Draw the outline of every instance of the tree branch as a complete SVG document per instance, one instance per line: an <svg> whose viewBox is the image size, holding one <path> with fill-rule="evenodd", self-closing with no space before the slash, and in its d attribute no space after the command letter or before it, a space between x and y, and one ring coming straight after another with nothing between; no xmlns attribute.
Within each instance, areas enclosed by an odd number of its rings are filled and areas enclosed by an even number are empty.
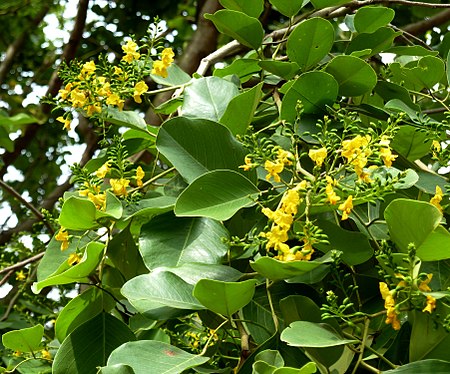
<svg viewBox="0 0 450 374"><path fill-rule="evenodd" d="M422 20L418 22L409 24L403 27L402 26L402 30L407 32L413 35L420 35L433 28L434 27L441 25L445 23L450 22L450 9L447 9L427 19Z"/></svg>
<svg viewBox="0 0 450 374"><path fill-rule="evenodd" d="M67 62L73 59L81 40L86 21L89 0L80 0L74 27L71 33L69 41L66 45L61 59ZM0 170L0 178L6 173L8 166L12 164L19 156L23 150L27 148L34 139L38 131L42 127L36 123L34 124L30 124L26 129L22 137L18 138L15 142L13 151L4 153L2 158L3 166ZM62 83L58 77L56 70L51 77L46 95L55 96L58 92ZM47 104L41 104L41 112L48 115L52 108ZM30 33L28 29L26 33Z"/></svg>
<svg viewBox="0 0 450 374"><path fill-rule="evenodd" d="M4 83L7 76L13 64L15 56L20 52L29 36L31 35L29 30L31 30L35 28L39 25L50 9L49 4L45 4L35 18L31 21L26 30L21 33L7 49L4 59L0 66L0 85Z"/></svg>

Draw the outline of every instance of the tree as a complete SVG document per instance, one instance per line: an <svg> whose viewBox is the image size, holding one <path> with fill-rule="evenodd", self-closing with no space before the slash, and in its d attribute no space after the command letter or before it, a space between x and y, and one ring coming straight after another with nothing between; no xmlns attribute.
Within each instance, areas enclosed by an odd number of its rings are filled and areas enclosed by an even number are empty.
<svg viewBox="0 0 450 374"><path fill-rule="evenodd" d="M449 371L448 271L450 235L446 227L448 213L447 172L450 157L447 146L448 118L448 4L406 1L272 0L173 2L80 2L73 23L64 18L65 3L16 0L1 4L4 32L0 70L1 95L2 205L5 217L0 235L3 285L9 289L1 304L3 372L99 373L226 372L252 373L407 372ZM55 15L64 28L73 27L64 47L46 35L45 25ZM64 154L85 144L66 181ZM26 104L40 86L48 91L39 104Z"/></svg>

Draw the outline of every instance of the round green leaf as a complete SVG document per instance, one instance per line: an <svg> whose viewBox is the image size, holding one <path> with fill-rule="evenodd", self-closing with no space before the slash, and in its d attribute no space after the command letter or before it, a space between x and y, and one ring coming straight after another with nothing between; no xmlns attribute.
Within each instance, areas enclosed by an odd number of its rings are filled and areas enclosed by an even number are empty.
<svg viewBox="0 0 450 374"><path fill-rule="evenodd" d="M226 10L220 10L213 14L205 14L204 17L212 21L220 32L229 36L235 39L240 43L256 50L261 46L264 34L263 28L259 20L244 13L237 11L224 9Z"/></svg>
<svg viewBox="0 0 450 374"><path fill-rule="evenodd" d="M384 26L388 25L393 19L395 15L394 10L386 7L379 6L377 7L363 7L358 10L355 15L354 20L354 26L358 33L371 33Z"/></svg>
<svg viewBox="0 0 450 374"><path fill-rule="evenodd" d="M172 164L183 177L190 183L196 178L209 171L217 169L229 169L244 173L252 180L256 176L255 172L245 172L238 167L244 163L244 158L248 151L233 136L229 129L218 123L202 119L190 119L183 117L178 117L168 121L161 126L156 143L158 149Z"/></svg>
<svg viewBox="0 0 450 374"><path fill-rule="evenodd" d="M281 77L287 80L291 79L297 74L300 69L297 63L293 62L284 61L268 60L258 62L260 67L273 74Z"/></svg>
<svg viewBox="0 0 450 374"><path fill-rule="evenodd" d="M320 266L326 266L325 262L315 261L296 261L284 262L268 257L261 257L254 262L250 262L250 266L261 275L269 279L276 280L287 279L292 278L296 276L304 274L311 271Z"/></svg>
<svg viewBox="0 0 450 374"><path fill-rule="evenodd" d="M62 342L70 332L85 322L102 312L104 308L104 297L105 297L112 301L112 297L104 295L103 291L95 287L91 287L71 300L63 309L59 314L55 324L55 334L58 340Z"/></svg>
<svg viewBox="0 0 450 374"><path fill-rule="evenodd" d="M109 107L105 109L104 108L103 113L105 113L105 120L110 123L116 125L120 127L126 127L141 131L148 133L146 121L135 111L126 111L122 110L122 111L117 108Z"/></svg>
<svg viewBox="0 0 450 374"><path fill-rule="evenodd" d="M282 14L288 17L292 17L296 15L308 2L309 4L309 0L269 0L270 3Z"/></svg>
<svg viewBox="0 0 450 374"><path fill-rule="evenodd" d="M26 352L34 352L43 348L40 346L44 333L44 327L40 324L29 328L25 328L11 331L7 332L2 335L2 342L4 346L10 349L15 351Z"/></svg>
<svg viewBox="0 0 450 374"><path fill-rule="evenodd" d="M95 219L96 209L95 205L89 200L80 197L72 196L65 200L59 217L59 222L62 227L73 230L82 231L91 229L99 226Z"/></svg>
<svg viewBox="0 0 450 374"><path fill-rule="evenodd" d="M145 216L147 219L155 215L161 214L166 212L171 211L175 203L175 197L169 196L160 196L152 198L143 199L136 202L132 204L127 205L124 216L126 221L134 217Z"/></svg>
<svg viewBox="0 0 450 374"><path fill-rule="evenodd" d="M414 243L417 249L425 240L438 226L442 218L441 212L434 206L428 202L405 199L396 199L389 204L384 213L384 216L389 229L390 237L402 252L407 253L409 243Z"/></svg>
<svg viewBox="0 0 450 374"><path fill-rule="evenodd" d="M139 249L145 264L150 271L161 266L175 267L187 263L199 262L207 264L219 264L228 251L228 246L223 239L229 237L228 232L222 224L217 221L207 218L183 218L175 217L171 214L167 214L156 217L142 227L139 239Z"/></svg>
<svg viewBox="0 0 450 374"><path fill-rule="evenodd" d="M302 22L295 28L288 38L287 45L287 54L290 60L297 63L303 71L307 70L322 60L330 51L334 42L335 32L331 23L325 19L316 17Z"/></svg>
<svg viewBox="0 0 450 374"><path fill-rule="evenodd" d="M207 217L219 220L226 220L232 217L236 212L242 208L254 205L254 200L259 192L256 186L248 179L242 175L234 171L228 170L216 170L207 173L194 180L179 196L175 205L175 214L178 216L196 216Z"/></svg>
<svg viewBox="0 0 450 374"><path fill-rule="evenodd" d="M149 274L140 275L130 280L123 285L121 292L138 311L148 317L154 319L168 319L178 315L182 314L187 310L197 310L205 308L192 296L193 286L185 282L179 277L171 272L163 271L155 271Z"/></svg>
<svg viewBox="0 0 450 374"><path fill-rule="evenodd" d="M224 281L237 281L242 275L242 273L230 266L218 264L211 264L195 262L191 263L186 263L176 267L165 267L165 266L158 268L162 271L168 271L178 276L189 284L194 285L201 279L212 279Z"/></svg>
<svg viewBox="0 0 450 374"><path fill-rule="evenodd" d="M231 64L223 68L215 69L213 75L216 77L220 77L222 78L231 75L237 75L242 83L246 82L251 79L254 75L259 73L262 70L258 63L259 61L256 59L235 59Z"/></svg>
<svg viewBox="0 0 450 374"><path fill-rule="evenodd" d="M124 343L135 340L135 336L125 324L116 318L106 313L101 313L74 330L64 341L61 345L55 357L53 365L53 374L96 374L98 366L105 366L109 356L114 349Z"/></svg>
<svg viewBox="0 0 450 374"><path fill-rule="evenodd" d="M209 360L209 357L200 356L191 354L169 344L152 340L142 340L144 341L129 342L122 345L113 351L108 360L108 367L119 364L131 366L135 374L147 374L151 373L166 374L176 374L181 373L188 369L202 364Z"/></svg>
<svg viewBox="0 0 450 374"><path fill-rule="evenodd" d="M392 44L395 38L402 34L401 32L395 32L392 28L388 27L381 27L372 33L368 34L364 33L358 35L350 42L346 51L347 54L352 54L359 51L363 51L370 50L360 54L360 57L369 57L384 51L389 48Z"/></svg>
<svg viewBox="0 0 450 374"><path fill-rule="evenodd" d="M193 80L191 84L186 87L184 93L184 99L181 112L184 117L193 118L199 118L217 121L222 117L231 99L239 93L237 86L233 83L218 77L206 77Z"/></svg>
<svg viewBox="0 0 450 374"><path fill-rule="evenodd" d="M250 302L254 294L257 281L252 279L241 282L225 282L217 280L205 279L201 279L196 285L194 289L193 294L203 305L214 312L224 315L229 317Z"/></svg>
<svg viewBox="0 0 450 374"><path fill-rule="evenodd" d="M340 55L333 58L327 66L326 71L332 75L333 75L339 84L339 94L343 96L359 96L372 91L377 82L377 75L371 66L361 59L353 56L348 56Z"/></svg>
<svg viewBox="0 0 450 374"><path fill-rule="evenodd" d="M285 342L289 345L299 347L310 347L319 348L358 343L358 340L354 340L344 339L339 336L327 325L319 324L307 321L295 321L282 331L280 338L280 340Z"/></svg>
<svg viewBox="0 0 450 374"><path fill-rule="evenodd" d="M252 17L258 18L264 10L264 0L219 0L220 4L225 8L242 12Z"/></svg>
<svg viewBox="0 0 450 374"><path fill-rule="evenodd" d="M297 116L296 105L299 100L303 105L304 113L311 114L326 113L326 106L331 106L337 98L339 86L333 76L325 72L315 71L302 74L291 86L284 97L282 102L280 118L293 124Z"/></svg>
<svg viewBox="0 0 450 374"><path fill-rule="evenodd" d="M419 247L418 247L416 255L423 261L434 261L445 260L450 258L450 233L442 226L438 226L434 231L430 233Z"/></svg>

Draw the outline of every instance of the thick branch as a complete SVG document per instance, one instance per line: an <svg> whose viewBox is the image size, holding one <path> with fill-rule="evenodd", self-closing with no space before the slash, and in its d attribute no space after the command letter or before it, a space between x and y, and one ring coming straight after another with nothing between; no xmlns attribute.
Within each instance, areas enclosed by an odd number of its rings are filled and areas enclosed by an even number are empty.
<svg viewBox="0 0 450 374"><path fill-rule="evenodd" d="M62 60L67 62L73 59L81 40L83 31L85 26L89 0L80 0L74 27L71 33L69 41L66 45L62 56ZM39 124L30 124L25 131L24 135L17 140L14 145L14 150L11 152L5 152L2 158L3 166L0 170L0 178L7 172L7 167L13 163L17 158L21 154L22 150L26 149L36 136L36 134L41 127ZM61 82L57 75L57 71L55 71L50 80L47 92L47 95L55 96L58 92L61 86ZM50 114L51 108L46 104L41 105L41 109L44 114Z"/></svg>
<svg viewBox="0 0 450 374"><path fill-rule="evenodd" d="M434 27L450 22L450 9L447 9L427 19L422 20L418 22L406 25L401 29L413 35L420 35L433 28Z"/></svg>
<svg viewBox="0 0 450 374"><path fill-rule="evenodd" d="M48 12L50 8L49 4L45 4L36 16L29 24L27 29L21 33L7 49L4 59L0 66L0 85L4 83L7 76L13 64L15 56L20 52L30 35L31 35L29 31L37 27L41 22Z"/></svg>

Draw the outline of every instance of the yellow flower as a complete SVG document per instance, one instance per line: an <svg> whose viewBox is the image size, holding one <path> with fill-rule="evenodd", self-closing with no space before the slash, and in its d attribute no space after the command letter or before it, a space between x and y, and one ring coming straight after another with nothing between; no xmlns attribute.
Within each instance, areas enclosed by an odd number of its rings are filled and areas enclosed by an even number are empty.
<svg viewBox="0 0 450 374"><path fill-rule="evenodd" d="M338 209L342 211L342 216L341 220L345 220L348 219L350 213L353 208L352 197L352 195L349 195L345 202L339 205Z"/></svg>
<svg viewBox="0 0 450 374"><path fill-rule="evenodd" d="M60 246L61 251L62 251L66 250L69 246L69 236L67 232L64 228L61 227L59 231L55 236L55 240L60 241L61 243L61 248Z"/></svg>
<svg viewBox="0 0 450 374"><path fill-rule="evenodd" d="M397 158L397 155L392 155L392 153L389 145L390 143L390 139L386 136L382 136L380 141L379 144L381 148L380 151L380 156L384 162L385 166L390 167L392 166L392 162Z"/></svg>
<svg viewBox="0 0 450 374"><path fill-rule="evenodd" d="M274 223L282 228L287 231L289 229L293 222L293 216L290 214L284 212L280 209L275 210L277 211L272 211L271 209L267 208L262 208L262 213L271 220L275 222Z"/></svg>
<svg viewBox="0 0 450 374"><path fill-rule="evenodd" d="M20 281L24 281L27 277L24 273L24 272L25 271L21 270L17 272L16 273L16 280Z"/></svg>
<svg viewBox="0 0 450 374"><path fill-rule="evenodd" d="M327 185L325 189L325 192L327 196L327 200L331 205L335 205L341 199L335 192L333 188L337 183L338 182L331 177L326 175Z"/></svg>
<svg viewBox="0 0 450 374"><path fill-rule="evenodd" d="M430 199L430 203L440 210L442 214L443 210L443 209L440 203L442 201L443 197L443 193L442 189L438 186L436 186L435 191L435 195Z"/></svg>
<svg viewBox="0 0 450 374"><path fill-rule="evenodd" d="M271 231L266 233L261 233L260 235L268 239L266 246L267 249L273 248L278 251L285 252L287 253L289 250L289 246L285 243L288 239L288 235L287 230L285 230L279 226L274 225L271 229Z"/></svg>
<svg viewBox="0 0 450 374"><path fill-rule="evenodd" d="M399 330L401 326L398 317L397 313L395 309L395 300L393 296L386 283L382 282L379 282L379 287L382 297L385 301L386 317L385 324L391 324L394 330Z"/></svg>
<svg viewBox="0 0 450 374"><path fill-rule="evenodd" d="M144 81L141 81L137 83L136 84L134 87L133 97L136 103L142 103L142 100L140 96L148 90L148 87Z"/></svg>
<svg viewBox="0 0 450 374"><path fill-rule="evenodd" d="M52 360L50 359L52 358L50 352L47 350L42 350L41 353L41 358L48 360Z"/></svg>
<svg viewBox="0 0 450 374"><path fill-rule="evenodd" d="M106 82L106 78L104 77L99 77L97 80L98 88L97 86L96 92L98 96L108 97L109 96L112 94L111 91L111 86L109 82Z"/></svg>
<svg viewBox="0 0 450 374"><path fill-rule="evenodd" d="M113 74L116 75L121 75L123 74L123 70L119 67L115 66L113 67L114 71Z"/></svg>
<svg viewBox="0 0 450 374"><path fill-rule="evenodd" d="M75 108L80 108L84 107L87 101L87 98L85 92L76 88L70 92L70 101L72 102L72 106Z"/></svg>
<svg viewBox="0 0 450 374"><path fill-rule="evenodd" d="M284 194L281 200L281 208L284 212L289 214L296 215L298 210L298 206L300 202L300 196L297 190L293 189L290 189Z"/></svg>
<svg viewBox="0 0 450 374"><path fill-rule="evenodd" d="M293 154L291 152L283 150L284 149L278 149L277 154L277 160L284 164L285 165L292 165L292 161L294 158Z"/></svg>
<svg viewBox="0 0 450 374"><path fill-rule="evenodd" d="M151 74L160 76L163 78L167 78L168 74L167 70L167 66L165 65L163 61L159 60L155 61L153 63Z"/></svg>
<svg viewBox="0 0 450 374"><path fill-rule="evenodd" d="M327 149L324 147L317 149L310 149L308 154L312 161L314 161L317 166L321 167L323 163L327 156Z"/></svg>
<svg viewBox="0 0 450 374"><path fill-rule="evenodd" d="M173 63L175 54L174 53L172 49L173 48L166 48L162 51L161 55L161 59L162 61L165 65L167 67L171 65Z"/></svg>
<svg viewBox="0 0 450 374"><path fill-rule="evenodd" d="M106 161L95 173L95 175L99 178L104 178L110 170L110 166L109 165L110 161Z"/></svg>
<svg viewBox="0 0 450 374"><path fill-rule="evenodd" d="M122 50L125 52L125 56L122 57L122 60L127 61L125 62L130 63L134 60L136 60L140 58L140 54L137 50L137 44L131 40L129 40L126 45L122 46Z"/></svg>
<svg viewBox="0 0 450 374"><path fill-rule="evenodd" d="M90 201L93 202L97 209L102 210L104 210L106 207L106 194L104 193L94 194L91 192L89 192L87 196Z"/></svg>
<svg viewBox="0 0 450 374"><path fill-rule="evenodd" d="M251 158L249 156L245 156L244 160L245 164L238 167L241 168L245 171L249 171L250 170L257 165L253 163L252 162Z"/></svg>
<svg viewBox="0 0 450 374"><path fill-rule="evenodd" d="M81 260L81 257L76 253L71 253L67 261L67 263L71 266L78 264Z"/></svg>
<svg viewBox="0 0 450 374"><path fill-rule="evenodd" d="M106 103L108 105L116 106L120 109L118 110L122 110L124 105L124 100L120 98L117 94L112 94L107 98Z"/></svg>
<svg viewBox="0 0 450 374"><path fill-rule="evenodd" d="M69 117L65 118L62 116L60 116L56 118L56 120L64 124L63 128L69 131L71 129L70 124L71 126L71 121Z"/></svg>
<svg viewBox="0 0 450 374"><path fill-rule="evenodd" d="M284 168L284 164L279 162L280 161L273 162L269 160L266 160L264 166L265 169L268 173L265 180L270 181L271 177L273 177L276 182L280 182L281 180L280 176L278 174L282 172Z"/></svg>
<svg viewBox="0 0 450 374"><path fill-rule="evenodd" d="M94 73L96 69L96 65L95 65L94 61L89 61L84 64L82 69L81 71L81 75L84 76L88 76L93 73Z"/></svg>
<svg viewBox="0 0 450 374"><path fill-rule="evenodd" d="M429 284L432 279L433 275L434 274L427 274L427 279L421 282L418 286L419 290L423 292L431 292L431 289L428 284Z"/></svg>
<svg viewBox="0 0 450 374"><path fill-rule="evenodd" d="M126 189L130 182L129 180L122 178L118 179L110 179L110 183L113 191L115 195L120 196L127 196L128 193Z"/></svg>
<svg viewBox="0 0 450 374"><path fill-rule="evenodd" d="M438 152L441 151L441 145L439 141L435 140L433 140L432 143L432 148Z"/></svg>
<svg viewBox="0 0 450 374"><path fill-rule="evenodd" d="M138 187L141 187L143 184L142 180L145 176L145 172L143 170L141 166L138 166L136 170L136 183Z"/></svg>
<svg viewBox="0 0 450 374"><path fill-rule="evenodd" d="M362 151L367 157L372 153L368 148L371 138L369 134L364 137L358 134L355 138L342 141L342 156L346 158L349 163L352 159L359 155Z"/></svg>
<svg viewBox="0 0 450 374"><path fill-rule="evenodd" d="M426 306L425 307L422 311L424 312L428 312L431 314L436 307L436 299L430 295L427 295L426 298L427 298L426 302Z"/></svg>
<svg viewBox="0 0 450 374"><path fill-rule="evenodd" d="M88 117L92 116L95 113L101 113L101 107L100 103L94 103L96 104L88 105L86 109L86 113Z"/></svg>
<svg viewBox="0 0 450 374"><path fill-rule="evenodd" d="M64 89L60 89L59 92L63 100L66 100L72 89L73 85L72 83L67 83L69 84L66 84Z"/></svg>

